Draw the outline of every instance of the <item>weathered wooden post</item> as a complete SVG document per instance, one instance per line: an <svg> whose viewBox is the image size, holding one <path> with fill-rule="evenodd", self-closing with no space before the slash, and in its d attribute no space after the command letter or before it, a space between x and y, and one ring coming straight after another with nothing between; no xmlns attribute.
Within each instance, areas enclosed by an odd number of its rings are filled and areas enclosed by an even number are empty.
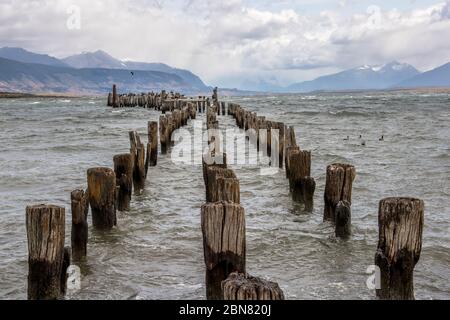
<svg viewBox="0 0 450 320"><path fill-rule="evenodd" d="M70 267L71 263L71 248L69 247L65 247L64 250L63 255L63 259L61 275L61 295L65 295L66 293L67 285L67 281L68 277L67 270Z"/></svg>
<svg viewBox="0 0 450 320"><path fill-rule="evenodd" d="M288 165L289 169L289 182L293 200L305 204L305 211L312 211L313 207L313 199L316 185L314 180L311 176L311 151L301 151L293 149L290 149Z"/></svg>
<svg viewBox="0 0 450 320"><path fill-rule="evenodd" d="M29 267L28 282L28 300L54 300L60 297L64 288L61 287L61 281L62 275L67 270L63 270L64 256L65 224L65 208L51 205L37 205L26 207L26 224L28 244L28 263Z"/></svg>
<svg viewBox="0 0 450 320"><path fill-rule="evenodd" d="M129 133L131 149L130 147L130 153L134 159L133 170L133 182L135 193L139 194L145 186L146 174L145 164L146 152L144 144L141 141L138 133L134 131L130 131Z"/></svg>
<svg viewBox="0 0 450 320"><path fill-rule="evenodd" d="M414 291L413 276L414 268L420 257L422 245L422 236L424 220L424 203L422 200L410 198L388 198L381 201L379 205L379 238L378 247L375 258L375 264L380 268L381 276L381 288L376 290L377 298L385 300L414 300Z"/></svg>
<svg viewBox="0 0 450 320"><path fill-rule="evenodd" d="M206 294L208 300L219 300L223 299L221 284L232 272L236 272L245 273L245 256L246 252L245 229L245 215L243 207L237 204L222 202L204 204L201 209L201 221L203 237L204 252L204 256L206 268Z"/></svg>
<svg viewBox="0 0 450 320"><path fill-rule="evenodd" d="M153 167L157 165L158 149L158 122L156 121L151 121L149 122L148 123L148 141L150 145L150 153L149 166Z"/></svg>
<svg viewBox="0 0 450 320"><path fill-rule="evenodd" d="M163 115L161 115L159 119L159 126L161 149L161 153L166 155L168 146L167 135L168 125L167 118Z"/></svg>
<svg viewBox="0 0 450 320"><path fill-rule="evenodd" d="M92 216L93 225L96 229L105 230L110 230L117 224L115 203L116 183L116 177L114 171L108 168L92 168L87 171L88 195Z"/></svg>
<svg viewBox="0 0 450 320"><path fill-rule="evenodd" d="M122 154L114 156L113 160L114 164L114 169L116 177L116 187L118 187L117 202L117 210L121 211L125 211L130 209L130 205L132 192L133 178L133 166L132 157L129 153L127 154Z"/></svg>
<svg viewBox="0 0 450 320"><path fill-rule="evenodd" d="M88 191L80 190L74 190L71 194L71 204L72 220L71 239L71 243L72 257L74 261L79 261L83 260L86 256L87 252L88 232L88 224L87 219L89 207Z"/></svg>
<svg viewBox="0 0 450 320"><path fill-rule="evenodd" d="M284 159L285 143L285 127L284 123L280 122L277 123L277 128L279 131L278 148L279 164L279 168L283 168Z"/></svg>
<svg viewBox="0 0 450 320"><path fill-rule="evenodd" d="M118 103L117 90L115 83L113 86L112 101L112 106L115 108L119 107Z"/></svg>
<svg viewBox="0 0 450 320"><path fill-rule="evenodd" d="M289 179L291 175L290 170L290 160L289 158L291 153L295 151L300 151L300 148L296 145L294 146L288 146L286 149L285 164L286 178L288 178Z"/></svg>
<svg viewBox="0 0 450 320"><path fill-rule="evenodd" d="M113 101L112 94L110 91L108 94L107 102L107 106L109 107L113 106Z"/></svg>
<svg viewBox="0 0 450 320"><path fill-rule="evenodd" d="M239 204L240 202L240 190L239 181L236 176L233 170L229 169L222 168L218 166L213 165L211 166L207 166L206 171L206 202L230 201Z"/></svg>
<svg viewBox="0 0 450 320"><path fill-rule="evenodd" d="M330 221L334 223L336 222L336 207L340 201L347 201L351 206L352 200L352 185L356 175L356 171L354 166L347 164L332 164L327 167L326 184L324 198L325 203L324 214L324 221Z"/></svg>
<svg viewBox="0 0 450 320"><path fill-rule="evenodd" d="M347 201L344 200L339 202L336 207L336 218L335 233L336 237L344 238L348 238L351 234L351 204Z"/></svg>
<svg viewBox="0 0 450 320"><path fill-rule="evenodd" d="M216 180L217 187L217 191L212 197L213 202L218 202L222 201L240 204L240 184L238 178L230 178L218 177Z"/></svg>
<svg viewBox="0 0 450 320"><path fill-rule="evenodd" d="M226 114L226 104L225 102L221 102L222 114L224 117Z"/></svg>
<svg viewBox="0 0 450 320"><path fill-rule="evenodd" d="M277 283L268 281L245 274L236 272L230 274L228 278L222 282L222 287L224 300L241 301L248 300L257 301L280 300L284 300L284 294L283 292Z"/></svg>

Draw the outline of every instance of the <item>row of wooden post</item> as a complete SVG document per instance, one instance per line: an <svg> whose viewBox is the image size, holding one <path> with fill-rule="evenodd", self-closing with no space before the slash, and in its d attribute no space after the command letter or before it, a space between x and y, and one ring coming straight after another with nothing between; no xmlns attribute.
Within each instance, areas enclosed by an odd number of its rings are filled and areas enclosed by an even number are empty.
<svg viewBox="0 0 450 320"><path fill-rule="evenodd" d="M380 287L376 291L378 299L414 299L413 282L413 269L419 259L421 250L424 213L424 204L421 200L409 198L388 198L380 201L379 212L379 240L375 263L380 269ZM324 195L324 221L331 221L335 226L335 237L348 238L351 234L351 219L352 185L356 176L356 171L354 165L337 163L328 166L326 173L326 183ZM285 162L286 176L289 180L290 188L294 201L304 202L306 212L313 210L313 198L316 185L315 181L311 176L311 152L301 150L297 144L294 127L285 127L284 145L285 149ZM255 113L246 111L239 104L229 103L228 108L228 114L234 117L239 128L246 129L264 129L273 127L273 122L269 122Z"/></svg>
<svg viewBox="0 0 450 320"><path fill-rule="evenodd" d="M132 93L118 94L116 85L113 85L112 92L108 93L107 106L116 108L133 107L150 108L164 112L172 112L176 109L180 110L189 103L194 104L198 112L205 112L206 106L209 102L209 98L204 96L200 96L189 98L181 94L172 91L168 93L164 90L157 93L153 92L137 94Z"/></svg>
<svg viewBox="0 0 450 320"><path fill-rule="evenodd" d="M74 261L83 261L87 254L88 230L88 219L89 206L91 210L93 227L100 230L111 230L117 223L116 210L123 211L129 211L133 187L136 193L140 193L145 185L149 167L157 166L158 144L158 123L151 120L148 124L148 140L147 151L136 131L129 132L130 144L130 153L116 155L113 159L114 169L104 167L87 169L87 182L88 188L84 190L74 190L71 194L72 228L71 233L71 248L64 247L65 229L65 208L52 205L42 205L30 206L26 208L26 221L29 258L28 299L57 299L66 293L66 271L70 264L71 255ZM112 98L117 99L116 87L114 85ZM186 119L183 112L182 120L184 125ZM132 103L140 103L139 99ZM107 102L110 106L110 97Z"/></svg>
<svg viewBox="0 0 450 320"><path fill-rule="evenodd" d="M245 211L240 202L240 184L234 171L227 167L226 154L220 152L220 146L216 146L212 152L203 156L203 175L206 193L206 202L201 208L201 223L203 236L205 267L206 265L206 295L208 300L280 300L285 298L278 284L249 276L246 272L246 234ZM218 129L218 122L216 116L219 103L213 96L214 106L208 106L207 115L207 128ZM209 143L220 143L212 138Z"/></svg>
<svg viewBox="0 0 450 320"><path fill-rule="evenodd" d="M65 208L51 205L30 206L26 208L26 221L29 258L28 299L57 299L66 292L66 272L71 260L81 260L85 258L87 250L88 230L87 218L90 205L94 227L103 230L108 230L117 224L116 211L129 209L133 185L137 193L143 189L149 166L157 165L158 124L152 121L148 126L149 142L146 150L137 132L130 132L131 153L114 156L114 170L107 168L92 168L87 171L87 190L76 190L71 193L72 225L71 248L64 247L65 229ZM226 156L221 164L208 164L204 156L203 170L207 203L202 206L202 226L208 299L284 299L283 293L277 284L248 276L245 266L245 214L240 202L239 181L233 171L227 168ZM414 299L413 272L421 253L424 218L424 204L422 200L411 198L388 198L380 201L378 212L379 238L375 261L380 270L380 287L375 291L379 299ZM335 223L337 236L346 237L350 232L351 218L352 184L355 177L355 168L347 164L334 164L327 167L326 183L324 197L324 219ZM306 202L304 186L296 180L308 177L310 168L310 154L299 155L300 150L296 143L293 128L288 127L283 140L286 147L284 158L288 177L294 186L293 197ZM201 103L188 102L182 108L165 115L165 130L158 130L165 135L165 143L169 143L174 128L183 125L191 115L203 108ZM228 104L228 114L235 116L238 126L242 128L277 128L255 114L246 112L238 105ZM214 106L207 113L208 126L219 128L217 120L211 114L219 114L218 106L225 110L224 104L219 102L216 94ZM115 101L116 91L114 87L111 99Z"/></svg>
<svg viewBox="0 0 450 320"><path fill-rule="evenodd" d="M180 108L182 109L174 109L172 113L168 112L160 116L159 121L159 130L161 149L162 154L166 154L173 141L172 136L173 132L183 126L187 125L189 119L195 120L198 111L202 107L198 104L192 103L188 103Z"/></svg>

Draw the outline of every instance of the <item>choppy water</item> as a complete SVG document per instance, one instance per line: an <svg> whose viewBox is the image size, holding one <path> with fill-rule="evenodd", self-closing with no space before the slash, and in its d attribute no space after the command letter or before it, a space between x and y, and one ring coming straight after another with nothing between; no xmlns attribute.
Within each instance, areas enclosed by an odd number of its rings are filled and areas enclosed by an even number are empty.
<svg viewBox="0 0 450 320"><path fill-rule="evenodd" d="M291 201L284 172L271 176L260 176L257 168L234 168L241 182L241 199L246 211L247 227L247 266L249 273L275 280L283 288L288 299L373 299L375 293L366 287L366 269L373 263L377 240L377 212L379 199L390 196L416 196L426 202L424 238L421 258L415 270L415 290L417 299L450 299L450 94L385 93L334 94L238 98L230 99L271 119L295 126L300 147L314 151L312 173L317 182L314 213L306 214ZM159 119L158 112L138 108L134 109L113 110L104 106L104 99L32 99L0 100L0 299L26 299L27 251L25 225L25 206L36 203L50 203L66 206L66 244L70 244L70 191L85 186L86 169L97 166L112 166L113 155L129 151L128 130L138 130L145 138L147 121ZM204 269L200 220L200 207L205 200L201 166L175 166L168 156L160 156L158 166L150 169L145 193L132 199L132 211L118 214L118 228L106 234L90 229L87 264L83 265L82 291L69 294L68 299L204 299ZM353 237L345 242L334 239L332 226L322 222L323 199L326 165L339 161L350 162L356 166L357 172L353 196ZM235 125L230 116L218 118L222 127ZM360 134L367 143L367 147L361 147ZM384 142L377 141L382 134L386 137ZM351 141L342 141L349 135Z"/></svg>

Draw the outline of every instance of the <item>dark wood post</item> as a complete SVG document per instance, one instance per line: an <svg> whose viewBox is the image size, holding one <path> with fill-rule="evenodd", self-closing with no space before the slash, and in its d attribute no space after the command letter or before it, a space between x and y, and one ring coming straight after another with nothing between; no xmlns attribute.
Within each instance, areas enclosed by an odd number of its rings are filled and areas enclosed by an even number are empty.
<svg viewBox="0 0 450 320"><path fill-rule="evenodd" d="M72 218L71 241L72 257L74 261L80 261L85 259L87 253L88 231L88 224L87 219L89 207L88 191L80 190L74 190L71 194L71 206Z"/></svg>
<svg viewBox="0 0 450 320"><path fill-rule="evenodd" d="M268 281L245 274L234 272L224 281L222 283L222 287L224 300L240 301L249 300L257 301L278 300L284 300L284 294L283 292L277 283Z"/></svg>
<svg viewBox="0 0 450 320"><path fill-rule="evenodd" d="M351 205L352 195L352 185L356 175L356 171L354 166L347 164L332 164L327 167L326 182L324 198L325 203L324 214L324 221L330 221L335 223L336 219L336 215L335 213L337 204L341 201L346 201Z"/></svg>
<svg viewBox="0 0 450 320"><path fill-rule="evenodd" d="M300 151L300 148L296 145L294 146L290 146L286 148L285 165L286 174L286 178L288 178L289 179L291 175L290 172L290 162L289 164L290 158L289 160L290 154L294 151Z"/></svg>
<svg viewBox="0 0 450 320"><path fill-rule="evenodd" d="M67 270L63 270L64 256L65 224L65 208L51 205L39 205L35 206L28 206L26 209L26 224L28 244L28 263L29 267L28 282L28 300L52 300L57 299L62 295L61 280L62 274Z"/></svg>
<svg viewBox="0 0 450 320"><path fill-rule="evenodd" d="M116 177L116 187L118 188L117 201L117 210L122 211L126 211L130 209L130 205L132 192L133 178L133 166L132 157L129 153L127 154L122 154L114 156L113 160L114 164L114 169Z"/></svg>
<svg viewBox="0 0 450 320"><path fill-rule="evenodd" d="M132 156L132 160L134 157L133 172L133 181L134 189L136 194L140 194L140 193L145 186L146 174L145 162L146 156L146 150L144 145L141 141L138 133L134 131L129 131L130 141L130 146L131 144L130 152Z"/></svg>
<svg viewBox="0 0 450 320"><path fill-rule="evenodd" d="M65 296L66 292L67 286L67 281L68 277L67 270L70 267L71 263L71 248L69 247L65 247L64 250L63 257L63 261L61 275L61 295Z"/></svg>
<svg viewBox="0 0 450 320"><path fill-rule="evenodd" d="M112 102L112 106L115 108L119 107L118 102L117 89L115 84L113 85Z"/></svg>
<svg viewBox="0 0 450 320"><path fill-rule="evenodd" d="M335 233L336 237L344 238L348 238L351 234L351 204L347 201L343 200L345 201L340 201L336 207L336 218Z"/></svg>
<svg viewBox="0 0 450 320"><path fill-rule="evenodd" d="M158 124L156 121L152 121L148 123L148 131L149 137L148 137L150 145L151 145L150 160L149 165L152 167L157 165L158 147Z"/></svg>
<svg viewBox="0 0 450 320"><path fill-rule="evenodd" d="M243 207L237 204L221 202L219 203L208 203L203 205L201 209L201 221L203 237L204 254L206 269L206 290L208 300L219 300L223 299L223 295L221 287L221 283L233 272L245 273L245 256L246 252L245 229L245 216Z"/></svg>
<svg viewBox="0 0 450 320"><path fill-rule="evenodd" d="M277 129L279 130L278 149L279 164L279 168L283 168L284 159L285 145L285 127L284 123L280 122L278 122L277 125Z"/></svg>
<svg viewBox="0 0 450 320"><path fill-rule="evenodd" d="M414 300L414 291L413 276L414 268L420 257L422 245L422 236L424 220L424 203L422 200L410 198L388 198L381 201L379 205L379 238L378 247L375 258L375 264L380 268L381 276L381 288L376 290L378 298L386 300Z"/></svg>
<svg viewBox="0 0 450 320"><path fill-rule="evenodd" d="M222 201L240 204L240 184L238 178L229 178L219 177L216 179L217 191L212 197L213 202L218 202Z"/></svg>
<svg viewBox="0 0 450 320"><path fill-rule="evenodd" d="M218 178L233 179L237 179L235 174L233 170L229 169L222 168L214 165L206 167L206 202L214 202L218 201L218 197L237 199L233 196L234 192L229 195L223 195L224 190L219 188L218 182ZM234 185L234 189L230 190L230 191L234 190L235 192L238 186ZM221 193L220 196L217 194Z"/></svg>
<svg viewBox="0 0 450 320"><path fill-rule="evenodd" d="M167 135L168 125L167 118L163 115L161 115L159 119L159 126L161 149L161 153L166 155L168 146Z"/></svg>
<svg viewBox="0 0 450 320"><path fill-rule="evenodd" d="M309 176L310 177L304 177L300 179L303 196L303 202L305 206L305 211L310 212L314 211L313 210L314 204L314 195L316 188L316 183L314 178Z"/></svg>
<svg viewBox="0 0 450 320"><path fill-rule="evenodd" d="M92 215L93 226L97 229L104 230L110 230L117 224L115 203L116 183L116 179L114 171L108 168L92 168L87 171L88 194Z"/></svg>
<svg viewBox="0 0 450 320"><path fill-rule="evenodd" d="M288 168L289 172L289 182L293 200L305 204L305 211L312 211L313 207L313 199L316 185L314 180L311 176L311 151L299 151L290 147L289 154Z"/></svg>

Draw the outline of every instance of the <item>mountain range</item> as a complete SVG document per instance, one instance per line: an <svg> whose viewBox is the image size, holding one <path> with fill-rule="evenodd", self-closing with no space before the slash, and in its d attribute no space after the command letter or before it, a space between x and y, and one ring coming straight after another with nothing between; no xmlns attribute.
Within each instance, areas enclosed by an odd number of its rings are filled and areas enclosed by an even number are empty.
<svg viewBox="0 0 450 320"><path fill-rule="evenodd" d="M71 56L61 60L47 55L33 53L20 48L6 48L0 48L0 91L40 93L44 92L57 93L88 94L103 94L110 91L113 84L116 84L121 92L139 92L158 91L164 89L174 90L189 94L212 91L211 87L206 86L198 76L187 70L173 68L167 65L159 63L148 63L128 61L121 61L112 57L105 52L99 51Z"/></svg>
<svg viewBox="0 0 450 320"><path fill-rule="evenodd" d="M213 89L208 86L196 75L188 70L174 68L162 63L150 63L116 59L104 51L86 52L60 59L43 54L37 54L20 48L0 47L0 91L40 93L103 94L110 91L112 84L117 84L120 92L143 92L165 90L176 90L187 94L208 93ZM378 90L401 88L450 87L450 63L444 65L432 70L422 73L412 66L407 64L395 61L382 65L365 65L333 74L320 77L311 81L295 83L287 87L280 87L261 79L246 82L252 91L277 92L290 92L288 93L319 91L365 90L373 89ZM234 89L233 93L243 93Z"/></svg>
<svg viewBox="0 0 450 320"><path fill-rule="evenodd" d="M344 71L334 74L320 77L314 80L293 84L288 87L286 91L293 92L327 91L334 90L340 91L345 90L388 89L393 87L397 87L399 84L420 74L420 72L412 66L408 64L400 63L395 61L384 65L378 65L374 66L366 65Z"/></svg>

